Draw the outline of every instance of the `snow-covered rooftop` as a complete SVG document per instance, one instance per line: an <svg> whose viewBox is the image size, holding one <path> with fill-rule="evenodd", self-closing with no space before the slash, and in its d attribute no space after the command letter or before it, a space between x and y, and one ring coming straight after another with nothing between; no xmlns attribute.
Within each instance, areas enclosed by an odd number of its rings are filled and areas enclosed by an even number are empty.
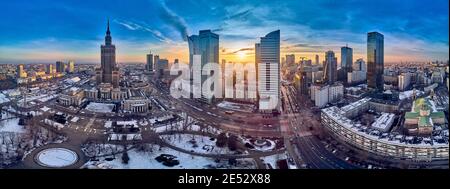
<svg viewBox="0 0 450 189"><path fill-rule="evenodd" d="M101 103L97 103L91 102L86 106L86 110L92 111L93 112L108 113L112 112L115 106L114 104Z"/></svg>
<svg viewBox="0 0 450 189"><path fill-rule="evenodd" d="M359 124L354 123L349 119L344 116L343 117L342 110L339 108L334 106L328 108L322 109L322 113L326 114L332 119L340 125L354 132L354 134L360 135L366 138L368 138L375 141L379 141L387 144L401 146L409 147L412 146L418 146L429 147L433 148L448 147L448 144L442 143L437 143L431 144L424 141L418 144L410 144L405 142L401 142L398 140L390 140L387 138L380 138L380 137L376 135L372 135L361 130L364 127ZM399 137L403 138L403 135Z"/></svg>
<svg viewBox="0 0 450 189"><path fill-rule="evenodd" d="M377 129L381 131L385 131L389 129L391 127L395 117L395 114L389 113L382 113L382 115L377 119L376 120L371 126L373 128Z"/></svg>

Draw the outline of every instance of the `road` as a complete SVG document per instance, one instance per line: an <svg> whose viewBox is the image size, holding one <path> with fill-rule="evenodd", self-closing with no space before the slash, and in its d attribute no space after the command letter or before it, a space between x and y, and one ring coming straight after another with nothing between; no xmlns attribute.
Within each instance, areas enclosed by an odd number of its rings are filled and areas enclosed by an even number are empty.
<svg viewBox="0 0 450 189"><path fill-rule="evenodd" d="M312 105L306 100L299 102L296 97L295 89L291 86L282 86L283 104L284 109L283 114L287 114L288 121L283 123L288 123L289 128L295 133L293 136L293 142L299 153L297 155L294 150L289 150L290 155L296 159L296 162L304 162L309 168L320 169L355 169L356 167L340 159L326 149L324 145L317 136L312 134L311 128L315 128L320 127L320 123L317 118L321 115L314 115L311 111Z"/></svg>

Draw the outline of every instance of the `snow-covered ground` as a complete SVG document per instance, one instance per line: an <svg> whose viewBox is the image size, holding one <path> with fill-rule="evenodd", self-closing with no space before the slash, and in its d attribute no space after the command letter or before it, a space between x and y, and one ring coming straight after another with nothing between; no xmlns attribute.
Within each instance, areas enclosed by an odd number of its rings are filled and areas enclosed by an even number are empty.
<svg viewBox="0 0 450 189"><path fill-rule="evenodd" d="M275 149L276 145L274 141L270 140L265 140L270 144L261 146L255 145L254 144L255 148L254 150L266 152L266 151L270 151Z"/></svg>
<svg viewBox="0 0 450 189"><path fill-rule="evenodd" d="M156 127L152 127L152 128L156 133L160 133L168 131L183 131L184 121L181 121L170 124L163 125L159 125ZM191 124L184 129L187 131L196 131L209 133L214 134L218 134L222 131L220 129L209 126L202 127L196 124Z"/></svg>
<svg viewBox="0 0 450 189"><path fill-rule="evenodd" d="M104 125L105 128L111 128L112 126L112 121L106 121Z"/></svg>
<svg viewBox="0 0 450 189"><path fill-rule="evenodd" d="M232 154L233 152L231 151L226 147L221 148L216 146L216 139L210 137L198 135L184 134L176 134L174 135L161 135L160 137L166 141L174 146L191 151L192 152L200 153L205 154Z"/></svg>
<svg viewBox="0 0 450 189"><path fill-rule="evenodd" d="M269 156L261 157L262 161L266 164L270 164L271 168L273 169L277 169L277 161L280 160L285 159L287 158L286 154L282 153L284 154L277 154Z"/></svg>
<svg viewBox="0 0 450 189"><path fill-rule="evenodd" d="M90 161L85 164L82 168L99 169L97 168L104 169L206 169L210 168L233 169L255 169L256 167L255 162L251 159L239 159L237 166L232 166L228 164L228 160L221 160L219 163L215 162L215 159L206 157L194 156L173 150L169 148L161 148L155 145L152 150L147 152L141 151L134 149L128 151L128 155L130 159L128 164L122 164L122 154L117 155L115 159L111 161L104 160L106 159L101 157L100 161ZM180 164L173 167L168 167L157 161L156 162L155 158L162 154L168 154L176 156Z"/></svg>
<svg viewBox="0 0 450 189"><path fill-rule="evenodd" d="M124 150L123 145L105 144L86 144L82 146L82 150L87 157L102 156L115 154L120 152Z"/></svg>
<svg viewBox="0 0 450 189"><path fill-rule="evenodd" d="M218 106L218 107L231 110L245 112L252 112L255 107L254 106L254 105L245 104L235 103L233 102L223 101L216 105Z"/></svg>
<svg viewBox="0 0 450 189"><path fill-rule="evenodd" d="M248 143L254 146L255 148L253 150L265 152L267 151L271 151L275 149L276 145L275 141L268 139L264 139L265 142L268 142L263 145L254 144L257 143L257 141L254 142L256 143L252 143L250 138L243 138L242 136L238 137L240 138L243 144Z"/></svg>
<svg viewBox="0 0 450 189"><path fill-rule="evenodd" d="M46 106L45 106L40 109L44 112L46 112L51 109Z"/></svg>
<svg viewBox="0 0 450 189"><path fill-rule="evenodd" d="M183 128L183 121L177 121L179 122L175 122L170 124L160 125L157 126L159 127L153 127L154 131L157 133L159 133L167 131L181 131Z"/></svg>
<svg viewBox="0 0 450 189"><path fill-rule="evenodd" d="M72 165L77 162L78 158L78 155L74 152L70 150L63 148L52 148L41 151L37 154L37 158L36 159L39 164L46 167L57 168L65 167L68 166Z"/></svg>
<svg viewBox="0 0 450 189"><path fill-rule="evenodd" d="M6 132L21 133L25 133L25 129L17 123L19 123L19 118L12 118L16 116L3 112L2 111L1 118L3 121L0 121L0 132ZM7 119L10 118L12 119ZM4 118L5 120L3 120Z"/></svg>
<svg viewBox="0 0 450 189"><path fill-rule="evenodd" d="M2 111L1 118L6 120L0 121L0 154L3 158L3 163L8 164L14 163L21 159L25 158L29 153L38 147L50 143L60 143L68 139L66 137L60 136L52 134L47 129L38 127L34 127L35 134L31 137L27 135L28 129L24 127L19 125L19 118L15 118L13 115Z"/></svg>
<svg viewBox="0 0 450 189"><path fill-rule="evenodd" d="M10 100L2 93L0 93L0 104L9 102Z"/></svg>
<svg viewBox="0 0 450 189"><path fill-rule="evenodd" d="M115 106L114 104L100 103L96 103L92 102L88 104L85 109L93 112L106 113L112 112Z"/></svg>
<svg viewBox="0 0 450 189"><path fill-rule="evenodd" d="M400 92L399 95L399 99L401 100L405 99L410 98L413 96L413 90L409 90L409 91ZM416 90L416 95L418 96L424 94L424 92L419 90Z"/></svg>

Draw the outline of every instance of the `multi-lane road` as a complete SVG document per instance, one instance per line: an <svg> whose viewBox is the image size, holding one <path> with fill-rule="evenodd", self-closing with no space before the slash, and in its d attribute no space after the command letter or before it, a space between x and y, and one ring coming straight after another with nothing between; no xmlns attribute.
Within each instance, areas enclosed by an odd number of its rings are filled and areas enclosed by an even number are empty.
<svg viewBox="0 0 450 189"><path fill-rule="evenodd" d="M283 113L288 115L287 117L288 121L283 122L288 123L288 127L295 133L289 141L293 142L293 146L297 147L298 155L295 150L291 150L293 154L288 151L292 157L300 159L296 161L303 162L308 168L321 169L352 169L358 168L337 157L332 153L328 151L318 137L312 134L310 128L315 128L320 127L320 123L317 118L318 115L312 115L311 106L308 102L298 102L297 98L292 98L297 96L292 86L283 86L282 91L284 107Z"/></svg>

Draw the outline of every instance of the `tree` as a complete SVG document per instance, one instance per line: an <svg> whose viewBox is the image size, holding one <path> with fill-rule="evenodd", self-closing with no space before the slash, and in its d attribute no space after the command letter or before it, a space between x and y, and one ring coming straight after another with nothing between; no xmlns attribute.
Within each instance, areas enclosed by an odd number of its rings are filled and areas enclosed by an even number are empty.
<svg viewBox="0 0 450 189"><path fill-rule="evenodd" d="M221 147L225 147L225 146L227 142L228 138L225 133L220 133L217 138L216 145L216 146Z"/></svg>
<svg viewBox="0 0 450 189"><path fill-rule="evenodd" d="M234 151L237 149L237 145L238 143L237 138L238 140L237 136L233 135L231 135L228 139L228 146L229 150Z"/></svg>
<svg viewBox="0 0 450 189"><path fill-rule="evenodd" d="M130 159L127 152L125 150L122 156L122 163L127 164L128 164L128 163Z"/></svg>

